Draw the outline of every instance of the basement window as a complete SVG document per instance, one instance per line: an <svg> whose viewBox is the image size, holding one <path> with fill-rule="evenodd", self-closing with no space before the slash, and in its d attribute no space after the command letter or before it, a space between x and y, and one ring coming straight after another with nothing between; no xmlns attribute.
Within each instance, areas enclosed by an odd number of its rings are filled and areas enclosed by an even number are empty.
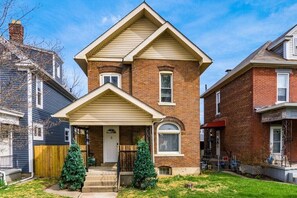
<svg viewBox="0 0 297 198"><path fill-rule="evenodd" d="M172 175L172 171L171 167L162 166L164 167L159 167L159 175Z"/></svg>

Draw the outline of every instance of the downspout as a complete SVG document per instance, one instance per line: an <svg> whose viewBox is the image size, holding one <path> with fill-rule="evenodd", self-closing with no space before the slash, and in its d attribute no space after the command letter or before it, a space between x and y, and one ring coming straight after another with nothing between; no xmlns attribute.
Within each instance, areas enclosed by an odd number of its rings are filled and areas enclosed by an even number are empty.
<svg viewBox="0 0 297 198"><path fill-rule="evenodd" d="M4 185L6 186L7 185L6 178L6 173L5 172L0 170L0 172L3 176Z"/></svg>
<svg viewBox="0 0 297 198"><path fill-rule="evenodd" d="M32 94L32 90L33 84L32 86L33 81L32 78L32 74L30 70L28 68L27 72L28 72L27 76L28 90L28 114L27 112L28 118L28 149L29 167L29 172L33 173L33 160L34 156L33 147L33 133L32 129L33 125L32 126L33 121L33 117L32 113L33 113L32 109L33 107Z"/></svg>
<svg viewBox="0 0 297 198"><path fill-rule="evenodd" d="M155 129L154 131L154 125L155 123L159 123L163 122L164 118L159 121L153 121L152 126L152 157L153 163L155 163L155 159L154 146L155 145L154 140L154 133Z"/></svg>

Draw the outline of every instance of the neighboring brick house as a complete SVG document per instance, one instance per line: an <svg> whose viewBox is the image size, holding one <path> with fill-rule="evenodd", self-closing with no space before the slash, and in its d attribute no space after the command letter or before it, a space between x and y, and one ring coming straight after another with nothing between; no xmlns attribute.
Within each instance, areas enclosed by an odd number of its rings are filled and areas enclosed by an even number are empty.
<svg viewBox="0 0 297 198"><path fill-rule="evenodd" d="M152 156L156 168L159 174L185 174L200 173L199 114L199 102L200 98L199 91L199 77L212 62L209 57L168 22L161 17L150 7L144 2L75 56L76 61L88 77L88 84L89 94L80 99L58 112L53 116L69 120L70 124L77 127L85 127L89 134L90 152L94 154L98 165L102 163L118 161L118 154L117 145L135 145L138 139L143 137L150 143Z"/></svg>
<svg viewBox="0 0 297 198"><path fill-rule="evenodd" d="M0 86L1 90L0 99L0 168L20 168L22 172L31 173L34 171L34 154L33 149L35 145L65 145L69 144L69 122L64 122L60 123L58 119L50 117L52 114L74 101L75 97L62 85L63 72L62 67L63 62L55 52L30 46L23 44L24 34L24 29L20 21L13 21L9 25L9 41L0 36Z"/></svg>
<svg viewBox="0 0 297 198"><path fill-rule="evenodd" d="M242 164L259 165L264 165L269 157L271 165L267 168L263 169L264 173L283 181L287 180L287 173L294 170L293 166L297 161L297 151L296 147L297 143L297 113L297 26L293 27L273 42L267 42L250 55L237 66L211 87L200 97L204 99L204 115L205 123L202 127L206 130L205 137L205 153L208 157L227 156L240 160Z"/></svg>

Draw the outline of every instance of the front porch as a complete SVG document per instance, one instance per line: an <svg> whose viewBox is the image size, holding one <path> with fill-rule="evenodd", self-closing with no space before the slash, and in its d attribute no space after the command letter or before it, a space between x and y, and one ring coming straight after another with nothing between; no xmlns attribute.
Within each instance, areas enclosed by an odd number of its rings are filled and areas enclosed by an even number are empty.
<svg viewBox="0 0 297 198"><path fill-rule="evenodd" d="M270 155L267 160L268 165L263 168L263 173L273 178L283 181L293 183L297 183L297 148L296 150L297 141L296 139L297 135L296 131L297 127L297 103L288 103L284 102L286 103L282 103L262 108L256 110L256 112L260 114L262 124L267 126L267 128L269 131L269 139L267 142L269 146Z"/></svg>
<svg viewBox="0 0 297 198"><path fill-rule="evenodd" d="M72 136L81 146L88 170L91 163L94 167L107 166L105 165L116 164L117 169L116 173L117 177L117 184L120 184L121 175L130 177L133 170L134 161L136 157L136 144L138 140L143 139L149 143L153 161L154 159L154 123L162 121L166 117L151 107L111 84L107 83L66 107L55 114L54 117L62 119L68 120L72 128Z"/></svg>
<svg viewBox="0 0 297 198"><path fill-rule="evenodd" d="M142 139L149 143L150 149L152 153L152 126L100 126L73 126L74 138L78 143L82 149L84 159L86 163L87 167L92 166L96 167L104 165L109 164L119 163L120 167L119 168L121 172L133 172L133 166L136 155L137 146L136 145L139 140Z"/></svg>

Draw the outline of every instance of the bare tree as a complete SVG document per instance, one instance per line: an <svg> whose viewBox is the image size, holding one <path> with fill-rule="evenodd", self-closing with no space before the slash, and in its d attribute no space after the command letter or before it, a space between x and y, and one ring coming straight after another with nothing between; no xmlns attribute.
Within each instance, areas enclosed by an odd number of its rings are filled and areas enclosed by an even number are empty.
<svg viewBox="0 0 297 198"><path fill-rule="evenodd" d="M63 84L74 96L79 97L80 97L83 91L82 87L80 86L82 82L82 77L79 73L74 67L71 72L67 71L68 75L64 75L62 80ZM63 68L63 73L66 74L65 68Z"/></svg>
<svg viewBox="0 0 297 198"><path fill-rule="evenodd" d="M21 42L9 41L7 39L9 31L8 23L14 25L20 23L18 20L24 20L28 18L32 12L38 8L38 6L31 7L31 8L25 5L20 5L18 0L1 0L0 3L0 109L15 110L21 112L25 112L30 107L28 101L28 86L34 87L33 81L38 76L42 81L46 82L52 79L46 69L53 65L53 54L57 55L61 54L62 47L60 41L47 41L43 40L38 42L34 41L30 41L30 45L26 45ZM28 141L22 141L27 139L29 130L33 134L33 126L28 126L23 123L16 127L1 123L0 120L0 148L8 138L13 138L13 147L14 146L22 147L27 145ZM46 120L39 121L44 125L44 134L53 132L50 130L61 123L56 120L49 118ZM69 85L73 90L79 83L80 78L74 74L74 78ZM28 81L28 75L29 71L33 80ZM14 133L12 135L7 135L9 131ZM33 97L35 93L31 93L31 97ZM42 94L46 96L46 91ZM16 141L13 137L18 137Z"/></svg>

